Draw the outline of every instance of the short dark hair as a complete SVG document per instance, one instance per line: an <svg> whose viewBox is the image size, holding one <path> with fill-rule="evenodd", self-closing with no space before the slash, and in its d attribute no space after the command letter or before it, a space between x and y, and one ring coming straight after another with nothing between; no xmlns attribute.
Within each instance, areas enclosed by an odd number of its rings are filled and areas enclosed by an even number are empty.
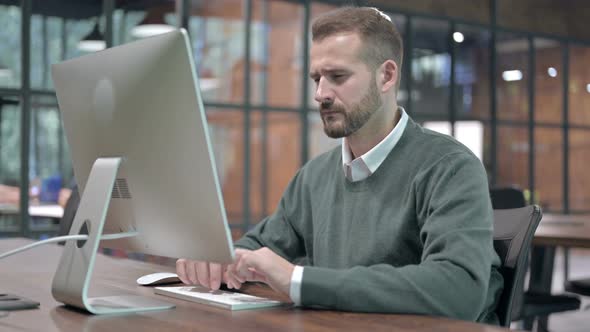
<svg viewBox="0 0 590 332"><path fill-rule="evenodd" d="M326 13L315 19L312 26L312 40L315 42L323 40L325 38L336 34L349 32L358 34L364 46L360 55L362 60L373 69L377 67L387 60L391 59L395 61L398 66L398 70L401 70L403 55L403 42L399 32L394 24L389 17L375 8L367 7L354 7L346 6Z"/></svg>

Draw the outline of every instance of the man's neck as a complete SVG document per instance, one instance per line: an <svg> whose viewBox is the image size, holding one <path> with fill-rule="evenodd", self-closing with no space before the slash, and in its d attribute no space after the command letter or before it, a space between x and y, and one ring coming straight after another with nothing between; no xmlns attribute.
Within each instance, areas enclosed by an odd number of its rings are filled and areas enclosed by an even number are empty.
<svg viewBox="0 0 590 332"><path fill-rule="evenodd" d="M398 109L397 104L394 104L392 108L389 108L390 111L384 112L381 114L376 114L359 130L346 138L349 147L351 151L353 160L365 154L382 141L395 128L401 117L401 113Z"/></svg>

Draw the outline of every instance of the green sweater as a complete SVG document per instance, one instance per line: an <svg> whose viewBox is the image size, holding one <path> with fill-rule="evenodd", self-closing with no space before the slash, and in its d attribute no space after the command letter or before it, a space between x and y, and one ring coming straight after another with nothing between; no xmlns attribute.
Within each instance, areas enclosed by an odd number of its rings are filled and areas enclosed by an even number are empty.
<svg viewBox="0 0 590 332"><path fill-rule="evenodd" d="M498 268L500 260L493 248L493 216L485 170L479 160L467 148L448 136L424 129L410 119L402 137L377 170L365 180L350 183L343 173L341 147L336 148L308 162L292 179L275 212L246 234L235 244L240 248L255 249L266 246L289 261L304 266L301 288L301 301L303 306L318 306L349 311L420 314L444 316L466 320L498 324L495 311L503 284Z"/></svg>

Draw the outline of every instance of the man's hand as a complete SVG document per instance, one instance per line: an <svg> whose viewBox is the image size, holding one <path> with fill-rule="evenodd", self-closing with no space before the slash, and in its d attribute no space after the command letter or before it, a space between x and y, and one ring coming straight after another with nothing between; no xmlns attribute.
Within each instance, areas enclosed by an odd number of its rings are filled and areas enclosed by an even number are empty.
<svg viewBox="0 0 590 332"><path fill-rule="evenodd" d="M190 285L195 285L199 284L202 286L215 290L219 289L222 281L227 282L225 275L226 265L183 259L178 259L176 263L176 270L179 277L183 283Z"/></svg>
<svg viewBox="0 0 590 332"><path fill-rule="evenodd" d="M229 287L238 288L246 281L257 281L266 283L277 292L282 293L288 296L291 282L291 275L295 266L265 246L263 248L253 251L241 249L236 249L236 259L234 263L228 266L226 275Z"/></svg>
<svg viewBox="0 0 590 332"><path fill-rule="evenodd" d="M235 254L235 263L227 265L183 259L178 259L176 263L176 270L179 277L183 283L190 285L199 285L215 290L219 289L222 282L227 284L228 288L232 288L239 289L244 282L249 281L263 282L267 284L276 291L289 296L290 283L294 265L281 257L268 248L264 247L254 251L242 249L236 249Z"/></svg>

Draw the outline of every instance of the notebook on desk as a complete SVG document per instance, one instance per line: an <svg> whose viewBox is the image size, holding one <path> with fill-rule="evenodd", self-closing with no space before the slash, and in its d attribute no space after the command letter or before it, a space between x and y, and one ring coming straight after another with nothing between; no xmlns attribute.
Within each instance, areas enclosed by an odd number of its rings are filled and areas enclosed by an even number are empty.
<svg viewBox="0 0 590 332"><path fill-rule="evenodd" d="M234 311L239 310L257 309L282 306L286 303L278 301L246 294L228 291L219 290L213 291L204 287L198 286L175 286L173 287L155 287L155 293L158 294L195 302L205 304L216 306Z"/></svg>

